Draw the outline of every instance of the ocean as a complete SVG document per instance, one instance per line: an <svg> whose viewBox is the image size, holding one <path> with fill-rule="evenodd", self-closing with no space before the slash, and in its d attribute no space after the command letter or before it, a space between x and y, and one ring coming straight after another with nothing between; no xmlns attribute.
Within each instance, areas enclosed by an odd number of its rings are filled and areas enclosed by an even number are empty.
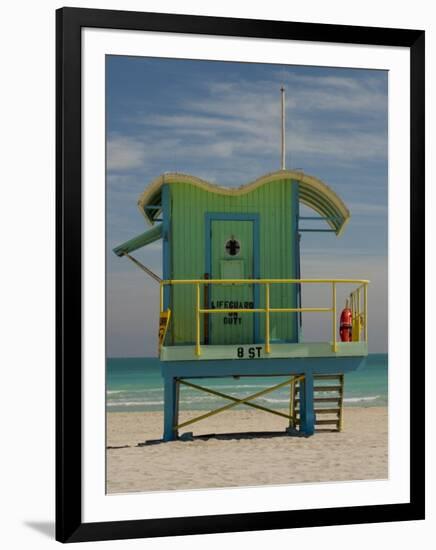
<svg viewBox="0 0 436 550"><path fill-rule="evenodd" d="M163 387L158 358L107 358L107 410L113 412L119 411L126 412L163 411ZM345 405L362 407L379 406L387 406L388 396L388 354L370 354L364 367L357 371L345 375ZM287 378L277 377L254 377L235 379L210 379L198 381L199 385L209 387L240 398L278 383ZM180 410L209 410L228 403L229 401L196 390L181 386ZM289 387L283 387L254 401L270 408L287 408L289 400ZM238 404L237 408L244 407Z"/></svg>

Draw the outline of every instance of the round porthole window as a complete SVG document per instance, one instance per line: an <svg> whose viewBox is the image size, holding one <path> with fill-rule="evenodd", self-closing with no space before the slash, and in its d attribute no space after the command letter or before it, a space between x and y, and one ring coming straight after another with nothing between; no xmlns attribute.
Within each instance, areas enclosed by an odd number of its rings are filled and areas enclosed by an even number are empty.
<svg viewBox="0 0 436 550"><path fill-rule="evenodd" d="M235 256L239 254L241 246L239 241L233 237L232 237L226 241L225 246L226 253L230 256Z"/></svg>

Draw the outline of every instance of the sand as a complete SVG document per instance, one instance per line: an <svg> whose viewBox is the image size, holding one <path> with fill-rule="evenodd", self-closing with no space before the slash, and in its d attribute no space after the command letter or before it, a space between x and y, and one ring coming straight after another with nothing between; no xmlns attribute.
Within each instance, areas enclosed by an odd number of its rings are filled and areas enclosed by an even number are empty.
<svg viewBox="0 0 436 550"><path fill-rule="evenodd" d="M107 413L107 493L116 493L264 485L330 481L384 479L388 478L387 408L380 407L358 408L345 408L344 431L339 433L317 433L309 438L300 438L281 435L266 437L244 436L240 438L211 438L207 440L179 441L143 446L136 446L142 441L160 439L162 435L163 415L159 412L133 413ZM260 412L240 409L223 413L187 427L183 431L194 431L194 435L217 433L261 431L284 431L287 420ZM199 413L181 412L181 421Z"/></svg>

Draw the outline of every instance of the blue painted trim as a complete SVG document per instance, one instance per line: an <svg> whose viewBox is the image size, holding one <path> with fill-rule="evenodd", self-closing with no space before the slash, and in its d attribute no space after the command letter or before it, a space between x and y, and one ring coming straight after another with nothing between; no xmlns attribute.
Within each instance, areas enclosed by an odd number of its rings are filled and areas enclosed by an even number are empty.
<svg viewBox="0 0 436 550"><path fill-rule="evenodd" d="M178 424L179 389L175 377L165 377L164 382L164 430L163 437L164 441L171 441L177 439L179 433L173 427Z"/></svg>
<svg viewBox="0 0 436 550"><path fill-rule="evenodd" d="M260 375L273 376L285 376L291 374L304 374L308 373L319 374L340 374L355 371L365 365L366 357L360 356L356 357L343 357L339 358L333 357L301 358L259 359L230 360L184 361L160 361L162 377L204 378L227 377L236 376L256 376Z"/></svg>
<svg viewBox="0 0 436 550"><path fill-rule="evenodd" d="M296 236L296 247L297 269L297 278L301 279L301 235L299 231L300 210L299 191L298 187L298 204L297 213ZM298 340L300 343L303 339L302 316L301 311L298 315L298 325L299 323L298 332ZM298 286L298 306L296 307L302 308L302 288L300 283Z"/></svg>
<svg viewBox="0 0 436 550"><path fill-rule="evenodd" d="M170 189L168 184L162 185L162 214L163 244L162 248L163 252L163 279L166 280L171 279L171 256L170 258L171 250L171 219L170 196ZM168 285L165 285L164 292L164 309L168 309L170 306L170 289Z"/></svg>
<svg viewBox="0 0 436 550"><path fill-rule="evenodd" d="M300 260L299 237L298 227L299 217L299 182L292 180L291 185L292 202L291 209L291 230L292 232L290 242L294 244L293 264L292 269L293 276L298 279L300 278ZM293 342L299 342L300 331L299 329L301 325L301 312L294 315L294 331ZM301 303L301 285L299 284L294 286L296 291L295 298L297 304ZM297 307L301 307L298 304Z"/></svg>
<svg viewBox="0 0 436 550"><path fill-rule="evenodd" d="M300 381L300 390L299 394L300 400L300 430L304 435L309 436L314 434L315 428L314 398L313 381L313 374L310 372L305 373L304 381Z"/></svg>
<svg viewBox="0 0 436 550"><path fill-rule="evenodd" d="M211 225L212 221L220 220L237 221L253 221L253 278L260 278L260 215L257 213L239 213L207 212L205 215L205 270L210 276L212 271L211 244ZM254 313L254 343L259 343L259 315ZM257 308L260 301L260 290L259 285L254 285L253 295L254 301L254 307ZM209 334L212 332L210 327L211 319L209 315Z"/></svg>

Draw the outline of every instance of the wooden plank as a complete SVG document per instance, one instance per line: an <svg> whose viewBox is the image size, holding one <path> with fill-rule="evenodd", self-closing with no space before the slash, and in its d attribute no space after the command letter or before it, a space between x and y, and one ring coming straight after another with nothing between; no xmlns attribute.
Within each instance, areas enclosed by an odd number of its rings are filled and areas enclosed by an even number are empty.
<svg viewBox="0 0 436 550"><path fill-rule="evenodd" d="M331 425L333 424L338 425L338 420L336 419L326 420L328 419L324 419L322 420L316 420L316 426L321 425ZM300 419L296 419L295 422L296 424L300 424Z"/></svg>
<svg viewBox="0 0 436 550"><path fill-rule="evenodd" d="M339 380L339 379L341 375L337 374L339 375L316 375L314 376L314 380Z"/></svg>
<svg viewBox="0 0 436 550"><path fill-rule="evenodd" d="M326 414L336 414L340 413L340 408L322 408L320 409L315 409L315 413ZM294 412L297 414L299 414L299 409L298 409Z"/></svg>
<svg viewBox="0 0 436 550"><path fill-rule="evenodd" d="M314 402L320 402L318 403L325 402L340 402L341 398L339 397L323 397L321 398L314 398ZM300 400L298 397L295 401L299 404Z"/></svg>
<svg viewBox="0 0 436 550"><path fill-rule="evenodd" d="M332 391L333 393L333 391L337 392L342 390L341 386L320 386L318 387L314 387L314 391L326 391L324 392ZM296 391L297 393L299 392L299 388L298 387Z"/></svg>
<svg viewBox="0 0 436 550"><path fill-rule="evenodd" d="M339 425L338 427L339 431L343 431L344 421L344 383L345 379L344 374L341 374L340 379L342 390L340 394L341 395L341 399L339 405L340 409L339 420Z"/></svg>

